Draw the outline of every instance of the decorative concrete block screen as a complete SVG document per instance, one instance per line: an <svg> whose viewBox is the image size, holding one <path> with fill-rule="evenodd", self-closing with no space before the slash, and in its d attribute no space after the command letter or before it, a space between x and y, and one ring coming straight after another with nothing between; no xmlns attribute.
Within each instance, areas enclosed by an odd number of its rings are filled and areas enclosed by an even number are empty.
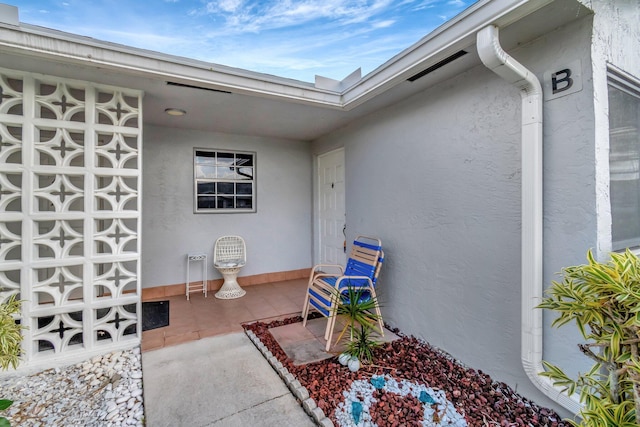
<svg viewBox="0 0 640 427"><path fill-rule="evenodd" d="M0 69L0 302L14 295L23 301L21 323L25 325L23 365L45 365L57 359L76 359L132 346L140 342L141 330L140 283L138 277L140 269L141 143L141 92Z"/></svg>

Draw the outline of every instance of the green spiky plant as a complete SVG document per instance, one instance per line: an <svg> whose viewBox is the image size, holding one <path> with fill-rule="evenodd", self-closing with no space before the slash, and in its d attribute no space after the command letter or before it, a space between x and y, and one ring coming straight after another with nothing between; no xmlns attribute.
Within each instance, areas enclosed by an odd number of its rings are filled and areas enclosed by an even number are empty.
<svg viewBox="0 0 640 427"><path fill-rule="evenodd" d="M360 325L360 328L354 328L352 338L347 344L346 353L353 357L355 357L363 363L371 364L373 357L373 350L380 346L380 342L375 340L371 339L372 332L372 328Z"/></svg>
<svg viewBox="0 0 640 427"><path fill-rule="evenodd" d="M14 316L20 312L21 306L21 301L17 300L14 294L5 302L0 304L0 369L6 370L10 367L16 370L20 358L22 337L21 331L22 327L16 323ZM0 399L0 410L5 410L13 403L12 400ZM0 416L0 427L9 427L10 423L6 418Z"/></svg>
<svg viewBox="0 0 640 427"><path fill-rule="evenodd" d="M337 307L337 315L343 316L347 321L336 342L339 342L343 337L346 331L350 332L347 346L346 353L366 363L370 363L373 356L373 349L375 349L380 343L371 339L371 334L375 330L380 318L375 312L378 302L376 298L372 296L363 300L363 295L366 290L360 288L348 287L346 293L340 293L338 296L340 302Z"/></svg>
<svg viewBox="0 0 640 427"><path fill-rule="evenodd" d="M578 346L582 354L596 362L588 373L579 375L577 380L570 379L559 367L543 361L547 371L539 374L550 378L556 385L563 387L569 395L577 391L584 406L580 414L583 419L579 422L569 420L574 426L589 427L632 427L640 425L640 259L628 250L624 253L612 253L610 262L600 263L595 260L591 251L587 253L588 264L564 268L562 282L553 282L539 308L553 310L559 314L552 325L558 327L574 321L587 343Z"/></svg>

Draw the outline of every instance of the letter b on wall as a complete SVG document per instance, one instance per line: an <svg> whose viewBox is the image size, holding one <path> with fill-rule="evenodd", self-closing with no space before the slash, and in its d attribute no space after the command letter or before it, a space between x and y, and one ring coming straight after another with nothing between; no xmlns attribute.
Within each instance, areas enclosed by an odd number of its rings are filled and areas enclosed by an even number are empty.
<svg viewBox="0 0 640 427"><path fill-rule="evenodd" d="M570 89L573 85L573 80L571 77L572 73L571 69L567 68L551 74L552 93L554 95L559 93Z"/></svg>
<svg viewBox="0 0 640 427"><path fill-rule="evenodd" d="M550 100L574 93L582 90L582 79L581 60L575 60L565 66L558 66L551 70L544 73L544 81L543 83L545 100Z"/></svg>

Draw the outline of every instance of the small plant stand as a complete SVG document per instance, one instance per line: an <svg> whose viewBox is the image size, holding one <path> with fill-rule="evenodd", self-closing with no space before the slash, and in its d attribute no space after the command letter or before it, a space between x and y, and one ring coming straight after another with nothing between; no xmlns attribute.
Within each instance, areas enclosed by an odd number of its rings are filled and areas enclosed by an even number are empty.
<svg viewBox="0 0 640 427"><path fill-rule="evenodd" d="M187 255L187 267L186 290L186 297L189 301L190 293L197 292L203 292L206 299L207 295L207 276L206 272L207 266L207 257L206 253L191 253ZM191 262L197 262L202 261L202 281L194 282L193 285L190 281L190 266Z"/></svg>

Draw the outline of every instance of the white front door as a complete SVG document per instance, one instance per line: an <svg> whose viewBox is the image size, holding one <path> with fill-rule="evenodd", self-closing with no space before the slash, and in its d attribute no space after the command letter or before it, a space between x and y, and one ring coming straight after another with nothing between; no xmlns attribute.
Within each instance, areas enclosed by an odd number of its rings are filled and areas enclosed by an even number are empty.
<svg viewBox="0 0 640 427"><path fill-rule="evenodd" d="M345 185L344 162L344 149L338 149L322 155L318 157L318 211L317 215L318 223L318 245L319 263L344 265L346 258L344 251L345 243Z"/></svg>

